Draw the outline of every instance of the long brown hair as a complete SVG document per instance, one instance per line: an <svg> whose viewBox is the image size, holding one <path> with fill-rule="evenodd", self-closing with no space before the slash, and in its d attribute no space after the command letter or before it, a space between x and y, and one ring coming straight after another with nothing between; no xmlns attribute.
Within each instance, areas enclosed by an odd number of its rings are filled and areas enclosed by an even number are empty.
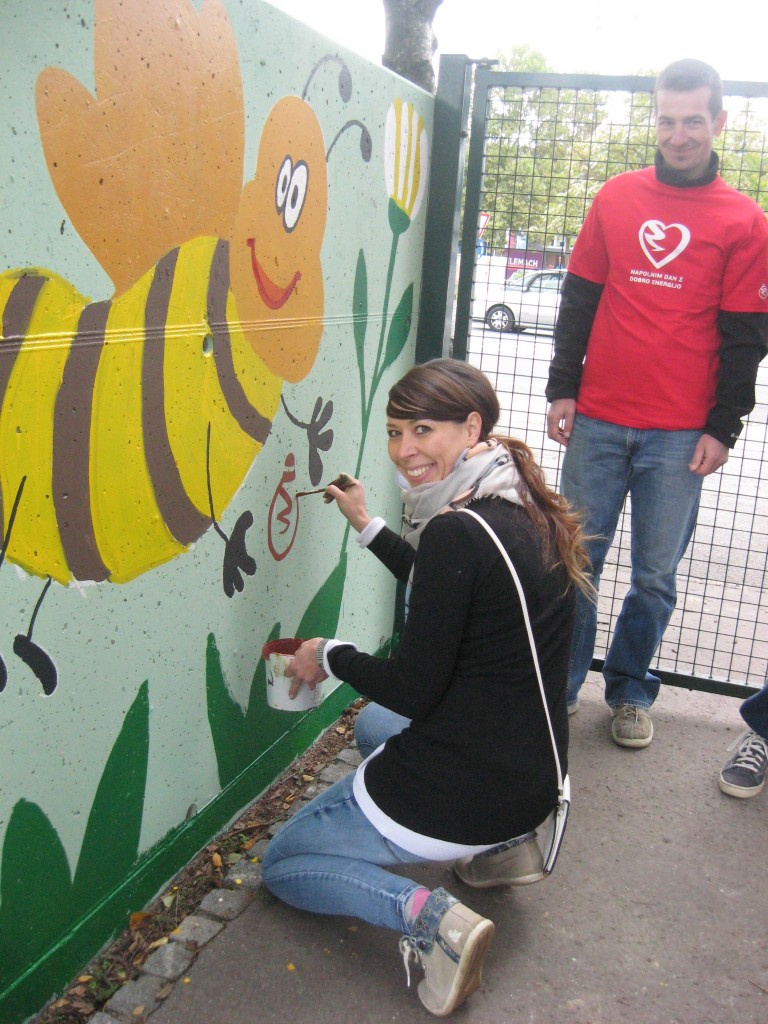
<svg viewBox="0 0 768 1024"><path fill-rule="evenodd" d="M436 359L414 367L390 389L386 415L396 419L426 419L464 423L471 412L477 412L481 418L481 441L494 438L508 451L525 486L521 491L521 501L543 543L545 558L552 567L563 563L571 582L593 600L596 592L590 577L590 563L584 546L580 519L563 496L549 488L543 471L536 461L530 448L518 439L492 433L501 413L498 398L487 377L478 369L460 360Z"/></svg>

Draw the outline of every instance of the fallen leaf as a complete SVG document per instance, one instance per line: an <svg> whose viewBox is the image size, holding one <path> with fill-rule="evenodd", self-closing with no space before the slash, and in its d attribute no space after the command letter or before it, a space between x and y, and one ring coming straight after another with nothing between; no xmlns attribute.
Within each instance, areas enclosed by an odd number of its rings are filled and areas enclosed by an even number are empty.
<svg viewBox="0 0 768 1024"><path fill-rule="evenodd" d="M314 776L309 774L303 774L302 776L302 780L307 783L310 782L314 781Z"/></svg>
<svg viewBox="0 0 768 1024"><path fill-rule="evenodd" d="M227 853L226 862L229 864L233 864L238 862L242 859L238 852L233 852L228 854Z"/></svg>
<svg viewBox="0 0 768 1024"><path fill-rule="evenodd" d="M157 991L156 996L157 1000L163 1000L169 996L173 989L173 982L167 982L161 989Z"/></svg>
<svg viewBox="0 0 768 1024"><path fill-rule="evenodd" d="M294 964L289 962L287 965L287 969L290 971L295 971L295 969L296 969Z"/></svg>
<svg viewBox="0 0 768 1024"><path fill-rule="evenodd" d="M217 852L212 854L211 858L211 862L214 868L220 869L223 863L221 855Z"/></svg>
<svg viewBox="0 0 768 1024"><path fill-rule="evenodd" d="M143 1015L145 1009L144 1005L140 1005L135 1007L132 1011L132 1016L139 1017Z"/></svg>
<svg viewBox="0 0 768 1024"><path fill-rule="evenodd" d="M166 936L156 940L149 944L148 949L153 950L158 948L168 943L169 941L168 937Z"/></svg>
<svg viewBox="0 0 768 1024"><path fill-rule="evenodd" d="M129 922L129 928L132 930L137 930L143 926L147 921L148 919L152 919L155 915L149 912L135 912L130 915Z"/></svg>
<svg viewBox="0 0 768 1024"><path fill-rule="evenodd" d="M177 898L176 894L170 893L162 897L161 901L168 910L173 904Z"/></svg>
<svg viewBox="0 0 768 1024"><path fill-rule="evenodd" d="M81 975L77 980L82 983L86 983L91 981L92 979L92 975Z"/></svg>

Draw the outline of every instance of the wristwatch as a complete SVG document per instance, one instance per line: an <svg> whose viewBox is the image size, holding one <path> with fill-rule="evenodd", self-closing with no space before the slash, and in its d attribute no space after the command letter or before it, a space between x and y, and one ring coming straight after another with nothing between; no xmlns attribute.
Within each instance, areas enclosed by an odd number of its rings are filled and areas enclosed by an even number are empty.
<svg viewBox="0 0 768 1024"><path fill-rule="evenodd" d="M321 639L317 647L316 652L316 661L319 666L325 671L324 662L324 651L326 646L328 642L328 639Z"/></svg>

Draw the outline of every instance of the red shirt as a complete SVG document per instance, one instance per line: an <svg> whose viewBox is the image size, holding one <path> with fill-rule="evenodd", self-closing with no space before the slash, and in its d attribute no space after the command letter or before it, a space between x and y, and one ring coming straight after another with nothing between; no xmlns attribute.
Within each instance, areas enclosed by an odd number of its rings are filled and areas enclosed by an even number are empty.
<svg viewBox="0 0 768 1024"><path fill-rule="evenodd" d="M757 204L718 178L704 186L681 188L659 183L653 168L619 175L601 187L589 211L569 263L568 270L604 287L589 339L577 404L578 411L593 418L641 429L701 429L715 401L721 339L717 324L719 311L758 313L768 312L768 220Z"/></svg>

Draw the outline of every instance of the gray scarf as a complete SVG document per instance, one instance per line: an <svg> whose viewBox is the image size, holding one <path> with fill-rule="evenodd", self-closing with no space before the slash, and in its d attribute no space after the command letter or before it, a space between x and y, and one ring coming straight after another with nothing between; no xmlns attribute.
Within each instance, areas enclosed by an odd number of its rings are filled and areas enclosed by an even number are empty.
<svg viewBox="0 0 768 1024"><path fill-rule="evenodd" d="M447 511L464 507L471 500L487 496L499 497L521 505L520 491L525 487L520 478L511 455L497 440L489 439L462 453L453 470L442 480L401 490L404 511L402 537L416 549L423 529L434 516ZM398 474L401 485L406 481Z"/></svg>

